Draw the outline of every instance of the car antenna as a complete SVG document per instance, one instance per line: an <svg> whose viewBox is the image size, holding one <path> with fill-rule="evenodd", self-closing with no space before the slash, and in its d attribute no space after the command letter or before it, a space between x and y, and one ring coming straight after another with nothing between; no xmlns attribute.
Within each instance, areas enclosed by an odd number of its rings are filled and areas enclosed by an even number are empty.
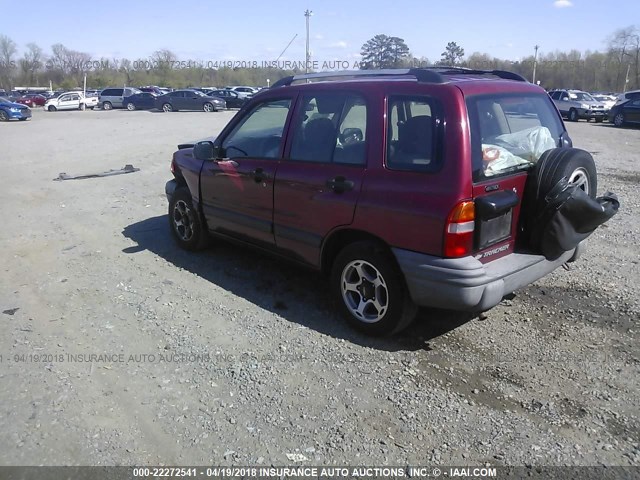
<svg viewBox="0 0 640 480"><path fill-rule="evenodd" d="M297 32L277 58L275 62L277 68L277 63L282 56L286 51L298 35Z"/></svg>

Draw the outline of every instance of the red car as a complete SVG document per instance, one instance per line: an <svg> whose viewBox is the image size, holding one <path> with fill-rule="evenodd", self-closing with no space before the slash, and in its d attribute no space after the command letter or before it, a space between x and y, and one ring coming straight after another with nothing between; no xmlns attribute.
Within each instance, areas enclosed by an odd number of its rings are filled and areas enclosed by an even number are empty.
<svg viewBox="0 0 640 480"><path fill-rule="evenodd" d="M38 94L25 94L16 100L16 102L33 108L37 106L44 106L47 99L42 95Z"/></svg>
<svg viewBox="0 0 640 480"><path fill-rule="evenodd" d="M594 201L597 183L594 161L588 152L574 148L557 109L545 91L510 72L446 68L319 73L286 78L254 96L212 142L180 145L170 166L175 178L166 184L171 232L180 247L191 250L203 247L210 236L237 241L327 273L334 301L351 325L371 335L389 334L401 330L415 317L417 305L483 312L498 304L504 296L535 281L578 257L585 234L558 245L559 252L547 253L545 243L534 241L538 233L553 230L540 225L544 202L562 181L586 202ZM342 75L347 79L330 81Z"/></svg>

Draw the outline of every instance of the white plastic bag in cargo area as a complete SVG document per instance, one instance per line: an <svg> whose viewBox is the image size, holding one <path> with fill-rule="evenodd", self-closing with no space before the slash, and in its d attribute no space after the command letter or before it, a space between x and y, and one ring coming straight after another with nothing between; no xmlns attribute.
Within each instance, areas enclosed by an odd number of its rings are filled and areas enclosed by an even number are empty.
<svg viewBox="0 0 640 480"><path fill-rule="evenodd" d="M484 174L487 176L492 176L507 168L527 163L535 163L545 151L556 147L556 142L548 128L540 126L523 130L513 133L500 135L495 138L492 144L482 144L484 167Z"/></svg>

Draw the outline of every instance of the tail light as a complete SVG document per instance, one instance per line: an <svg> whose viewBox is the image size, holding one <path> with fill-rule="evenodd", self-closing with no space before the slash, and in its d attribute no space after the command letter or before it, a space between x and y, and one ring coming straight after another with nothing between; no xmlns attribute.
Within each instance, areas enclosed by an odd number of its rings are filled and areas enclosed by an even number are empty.
<svg viewBox="0 0 640 480"><path fill-rule="evenodd" d="M175 153L174 152L171 163L170 170L172 174L175 174L176 170L177 170L176 163Z"/></svg>
<svg viewBox="0 0 640 480"><path fill-rule="evenodd" d="M444 257L461 257L472 254L475 223L475 206L473 201L462 201L455 206L449 215L445 226L444 245Z"/></svg>

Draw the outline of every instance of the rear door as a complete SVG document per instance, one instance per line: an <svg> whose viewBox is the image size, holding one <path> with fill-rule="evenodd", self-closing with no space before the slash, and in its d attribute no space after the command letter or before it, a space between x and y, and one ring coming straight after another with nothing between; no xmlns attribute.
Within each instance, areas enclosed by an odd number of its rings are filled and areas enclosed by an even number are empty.
<svg viewBox="0 0 640 480"><path fill-rule="evenodd" d="M285 128L293 102L293 95L285 95L276 99L266 100L257 104L241 118L237 119L229 132L215 142L225 151L224 158L217 162L205 162L201 174L201 200L209 229L266 247L272 247L274 243L273 222L273 190L278 161L282 154Z"/></svg>
<svg viewBox="0 0 640 480"><path fill-rule="evenodd" d="M201 110L203 101L202 97L198 95L195 91L185 91L184 94L185 94L184 105L183 109L194 110Z"/></svg>
<svg viewBox="0 0 640 480"><path fill-rule="evenodd" d="M491 261L514 251L516 241L521 204L529 171L544 152L560 145L564 127L548 96L542 93L502 94L478 95L467 98L471 133L473 172L473 192L476 216L474 248L476 257L483 261Z"/></svg>
<svg viewBox="0 0 640 480"><path fill-rule="evenodd" d="M274 194L274 228L277 247L288 251L298 259L313 265L319 265L321 242L332 230L352 223L365 169L367 137L367 103L361 95L338 92L318 92L302 95L293 118L289 143L286 154L277 170Z"/></svg>
<svg viewBox="0 0 640 480"><path fill-rule="evenodd" d="M169 102L172 106L174 110L178 110L184 108L184 92L182 91L174 91L176 92L171 92L169 95Z"/></svg>

